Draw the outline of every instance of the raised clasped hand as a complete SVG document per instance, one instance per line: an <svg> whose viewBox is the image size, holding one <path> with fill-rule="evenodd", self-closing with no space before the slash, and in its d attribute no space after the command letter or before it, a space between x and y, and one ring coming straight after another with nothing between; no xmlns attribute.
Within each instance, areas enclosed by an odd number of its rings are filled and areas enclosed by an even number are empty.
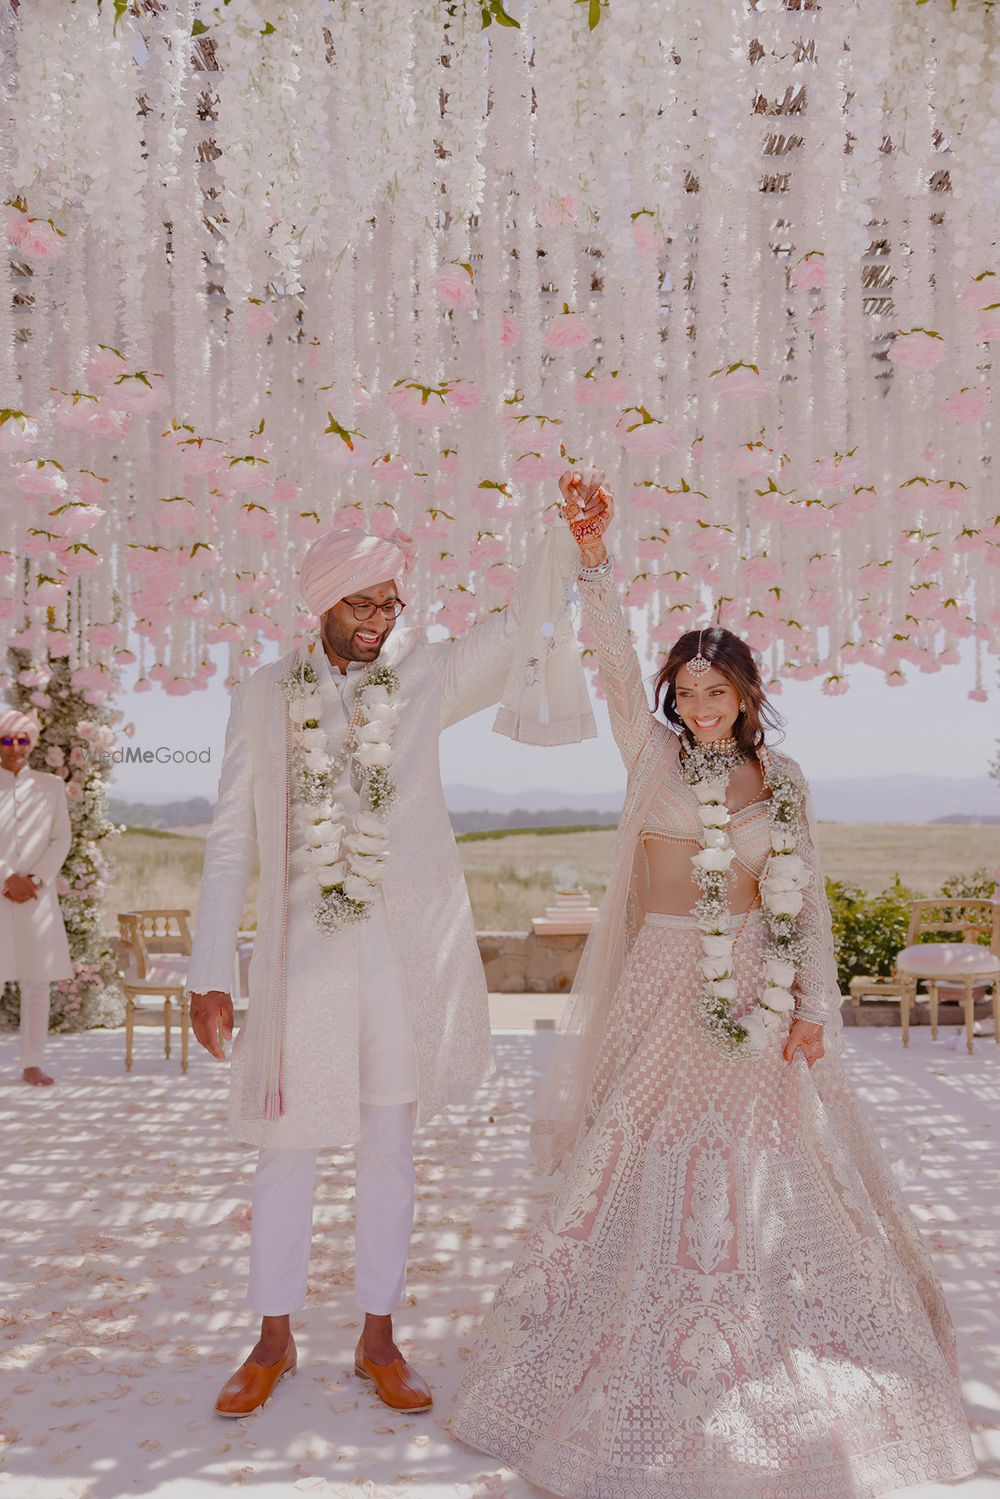
<svg viewBox="0 0 1000 1499"><path fill-rule="evenodd" d="M605 481L605 474L592 468L586 472L576 469L567 469L560 478L559 486L563 499L563 514L582 553L586 556L604 552L603 538L614 514L614 498Z"/></svg>

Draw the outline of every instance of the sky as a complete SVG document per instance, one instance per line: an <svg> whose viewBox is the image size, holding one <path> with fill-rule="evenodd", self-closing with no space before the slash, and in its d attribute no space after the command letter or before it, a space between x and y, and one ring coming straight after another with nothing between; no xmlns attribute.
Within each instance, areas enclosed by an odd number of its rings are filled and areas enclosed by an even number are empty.
<svg viewBox="0 0 1000 1499"><path fill-rule="evenodd" d="M1000 735L994 692L986 703L971 702L967 695L973 683L971 648L962 663L925 676L912 669L908 685L888 689L880 672L865 666L852 667L850 692L834 699L821 694L819 682L787 682L775 703L787 723L783 749L798 759L810 780L912 774L966 777L985 775ZM225 655L218 651L219 672L208 690L182 698L167 698L158 687L145 694L132 693L128 677L120 703L137 732L121 742L147 749L188 752L207 758L191 763L116 766L111 793L129 801L159 802L204 797L215 802L229 701L220 679L225 675ZM443 783L487 787L507 794L554 787L572 793L609 792L624 789L625 775L610 732L603 703L595 703L599 738L573 746L546 748L519 745L492 732L492 708L445 731L440 745ZM648 657L643 659L651 680L654 668Z"/></svg>

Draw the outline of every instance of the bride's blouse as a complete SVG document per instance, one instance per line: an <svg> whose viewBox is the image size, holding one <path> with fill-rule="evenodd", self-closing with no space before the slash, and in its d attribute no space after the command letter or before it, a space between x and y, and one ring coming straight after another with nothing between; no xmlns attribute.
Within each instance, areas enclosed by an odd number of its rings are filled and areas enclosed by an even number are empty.
<svg viewBox="0 0 1000 1499"><path fill-rule="evenodd" d="M632 773L658 722L649 704L638 659L612 578L580 581L581 596L607 702L613 734L628 772ZM679 752L675 748L658 783L641 836L647 864L649 912L689 915L701 893L692 876L691 856L701 845L702 827L693 790L680 776ZM803 817L798 851L814 871L813 885L805 891L801 927L806 938L806 956L798 971L796 1015L822 1023L833 997L830 972L832 941L816 854ZM728 831L736 854L729 889L731 910L740 914L759 903L759 880L771 850L767 803L770 793L763 790L753 801L734 810Z"/></svg>

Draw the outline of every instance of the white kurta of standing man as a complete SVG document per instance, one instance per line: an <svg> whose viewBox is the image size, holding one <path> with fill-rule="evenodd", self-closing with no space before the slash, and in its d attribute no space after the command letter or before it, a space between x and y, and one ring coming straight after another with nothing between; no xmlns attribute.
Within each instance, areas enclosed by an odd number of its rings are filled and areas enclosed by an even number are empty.
<svg viewBox="0 0 1000 1499"><path fill-rule="evenodd" d="M286 1022L283 1057L283 1115L274 1121L251 1116L244 1095L256 1005L266 1011L275 976L276 929L285 918L280 899L268 898L275 866L284 856L279 800L283 789L285 696L276 686L294 658L291 652L234 688L215 813L207 842L198 919L186 984L191 993L231 989L234 947L255 847L261 860L256 936L248 978L249 1016L233 1043L229 1124L233 1138L273 1148L308 1148L347 1143L360 1135L360 1058L363 1034L361 1005L379 1007L379 994L360 994L361 944L379 940L379 923L372 919L325 934L310 921L319 887L296 877L296 817L289 817L289 879L286 891ZM378 657L398 672L400 717L393 734L393 776L399 793L388 819L389 851L383 883L384 911L405 987L404 995L384 995L386 1027L408 1026L416 1065L417 1127L471 1094L491 1069L487 989L463 872L446 807L439 768L439 735L445 727L500 700L517 647L521 614L534 607L539 581L527 568L511 607L479 624L459 641L428 644L421 632L397 628ZM342 746L346 724L317 639L313 655L325 701L324 728L341 725L329 752ZM555 738L547 739L544 724L535 743L576 741L595 732L588 708ZM553 566L553 591L575 575L575 549L560 552Z"/></svg>
<svg viewBox="0 0 1000 1499"><path fill-rule="evenodd" d="M42 881L35 898L19 903L0 897L0 980L57 981L72 978L74 970L54 882L70 850L71 830L64 783L59 776L24 766L16 775L0 766L0 888L12 872Z"/></svg>

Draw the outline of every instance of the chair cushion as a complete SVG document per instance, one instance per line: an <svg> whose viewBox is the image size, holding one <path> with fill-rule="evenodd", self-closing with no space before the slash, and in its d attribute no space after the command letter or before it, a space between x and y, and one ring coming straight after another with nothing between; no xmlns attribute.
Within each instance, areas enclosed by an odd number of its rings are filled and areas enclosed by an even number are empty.
<svg viewBox="0 0 1000 1499"><path fill-rule="evenodd" d="M159 984L175 986L185 984L190 958L186 955L166 955L156 958L150 965L146 978L140 982L146 987Z"/></svg>
<svg viewBox="0 0 1000 1499"><path fill-rule="evenodd" d="M901 971L920 977L935 978L995 975L1000 973L1000 959L984 944L964 943L928 943L909 946L899 953L896 962Z"/></svg>

